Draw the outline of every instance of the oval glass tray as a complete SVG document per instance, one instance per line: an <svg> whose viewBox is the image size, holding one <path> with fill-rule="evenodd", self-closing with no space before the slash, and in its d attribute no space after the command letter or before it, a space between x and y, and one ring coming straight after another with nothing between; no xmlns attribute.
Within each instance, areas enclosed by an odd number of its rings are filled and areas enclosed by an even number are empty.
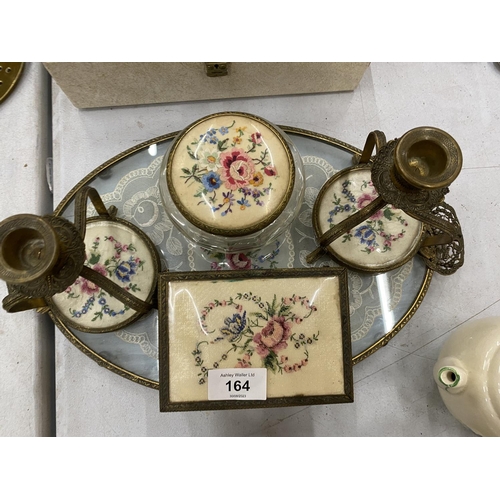
<svg viewBox="0 0 500 500"><path fill-rule="evenodd" d="M93 171L68 193L55 210L55 214L72 220L74 195L84 184L97 188L106 206L115 205L118 209L118 216L135 224L149 236L160 252L163 270L178 271L201 271L227 269L287 268L306 267L305 257L316 248L312 217L313 204L323 183L337 171L352 166L354 155L362 153L359 149L332 138L301 129L283 126L283 130L289 134L303 158L306 178L306 189L303 204L296 220L280 239L260 250L244 254L225 255L200 249L182 236L172 224L161 205L158 182L162 157L177 132L152 139L114 157ZM378 275L349 270L349 292L353 363L363 360L385 344L408 322L420 305L431 281L432 273L417 255L400 268ZM119 331L101 334L84 333L70 328L51 314L52 320L73 344L99 364L135 382L158 389L158 316L155 310L135 323ZM340 265L327 255L317 261L313 266ZM88 212L89 217L95 215L91 206Z"/></svg>

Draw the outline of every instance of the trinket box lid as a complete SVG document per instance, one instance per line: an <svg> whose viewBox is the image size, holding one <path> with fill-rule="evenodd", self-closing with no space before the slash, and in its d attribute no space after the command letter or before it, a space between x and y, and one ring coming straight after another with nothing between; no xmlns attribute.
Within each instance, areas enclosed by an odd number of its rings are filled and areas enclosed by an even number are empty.
<svg viewBox="0 0 500 500"><path fill-rule="evenodd" d="M292 195L295 179L295 163L290 149L284 137L276 127L260 117L240 112L226 112L206 116L187 127L176 139L166 158L167 164L166 170L168 190L174 204L189 222L208 233L225 236L242 236L254 233L268 226L282 213Z"/></svg>

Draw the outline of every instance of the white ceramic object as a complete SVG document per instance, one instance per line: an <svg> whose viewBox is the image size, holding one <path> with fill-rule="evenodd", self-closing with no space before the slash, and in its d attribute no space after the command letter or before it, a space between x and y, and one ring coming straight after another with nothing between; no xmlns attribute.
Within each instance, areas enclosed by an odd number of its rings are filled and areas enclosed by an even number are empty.
<svg viewBox="0 0 500 500"><path fill-rule="evenodd" d="M500 317L493 317L469 322L458 329L452 334L442 347L438 360L434 368L434 377L445 405L455 418L474 432L483 436L500 436Z"/></svg>

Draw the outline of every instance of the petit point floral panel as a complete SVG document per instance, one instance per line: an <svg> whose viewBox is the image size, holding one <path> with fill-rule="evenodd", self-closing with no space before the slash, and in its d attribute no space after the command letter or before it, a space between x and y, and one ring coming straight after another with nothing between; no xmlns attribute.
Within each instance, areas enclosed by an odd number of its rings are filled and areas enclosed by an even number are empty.
<svg viewBox="0 0 500 500"><path fill-rule="evenodd" d="M128 227L119 223L111 221L94 221L87 225L85 240L86 250L86 256L85 265L101 274L142 300L146 300L156 279L153 261L154 257L148 247L136 233ZM65 291L54 296L53 301L62 315L78 325L88 329L105 329L124 322L134 315L135 311L111 296L105 291L87 279L79 277Z"/></svg>
<svg viewBox="0 0 500 500"><path fill-rule="evenodd" d="M219 229L242 229L255 225L272 214L277 210L291 188L291 166L285 147L275 132L264 124L247 117L224 115L199 123L181 139L173 156L171 168L170 187L177 195L179 202L190 215L203 223Z"/></svg>
<svg viewBox="0 0 500 500"><path fill-rule="evenodd" d="M342 354L343 350L338 277L317 277L297 278L289 278L176 282L169 282L168 326L170 398L171 402L205 401L208 397L208 370L221 368L268 368L268 398L279 397L343 394L344 387Z"/></svg>
<svg viewBox="0 0 500 500"><path fill-rule="evenodd" d="M390 205L386 205L367 220L334 241L330 246L335 253L344 261L356 266L362 266L366 267L384 265L388 266L404 258L415 250L419 243L423 224ZM321 232L324 233L373 201L378 195L370 178L370 173L368 169L348 170L329 186L321 200L318 212L318 221Z"/></svg>

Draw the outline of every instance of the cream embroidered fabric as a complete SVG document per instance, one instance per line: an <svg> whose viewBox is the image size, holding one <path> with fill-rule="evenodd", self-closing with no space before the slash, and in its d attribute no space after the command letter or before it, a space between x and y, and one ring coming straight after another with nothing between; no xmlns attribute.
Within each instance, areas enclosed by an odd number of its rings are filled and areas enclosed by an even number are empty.
<svg viewBox="0 0 500 500"><path fill-rule="evenodd" d="M251 279L242 280L170 282L168 310L169 380L170 402L206 401L208 397L207 385L209 369L217 368L268 368L268 398L281 397L344 394L341 317L339 301L339 277L309 277L304 278Z"/></svg>
<svg viewBox="0 0 500 500"><path fill-rule="evenodd" d="M85 236L86 254L85 265L105 276L142 300L146 300L156 279L153 262L154 258L150 250L138 234L127 226L113 221L94 221L88 223ZM75 323L80 327L88 329L105 329L122 323L130 318L135 312L85 278L80 277L63 292L53 297L53 302L58 309L61 315Z"/></svg>
<svg viewBox="0 0 500 500"><path fill-rule="evenodd" d="M276 133L264 124L249 117L228 114L209 118L188 131L180 141L173 155L169 180L169 188L177 197L176 204L181 204L189 219L194 218L202 223L218 229L238 230L257 225L280 208L284 209L283 201L291 192L291 167L288 155L282 141Z"/></svg>
<svg viewBox="0 0 500 500"><path fill-rule="evenodd" d="M334 254L338 256L344 262L358 268L376 269L378 267L396 265L414 252L420 243L420 239L422 232L422 223L410 217L400 210L387 205L367 220L333 242L330 246ZM324 233L373 201L378 195L370 179L369 169L357 169L344 171L331 184L324 193L319 204L317 220L321 232Z"/></svg>

